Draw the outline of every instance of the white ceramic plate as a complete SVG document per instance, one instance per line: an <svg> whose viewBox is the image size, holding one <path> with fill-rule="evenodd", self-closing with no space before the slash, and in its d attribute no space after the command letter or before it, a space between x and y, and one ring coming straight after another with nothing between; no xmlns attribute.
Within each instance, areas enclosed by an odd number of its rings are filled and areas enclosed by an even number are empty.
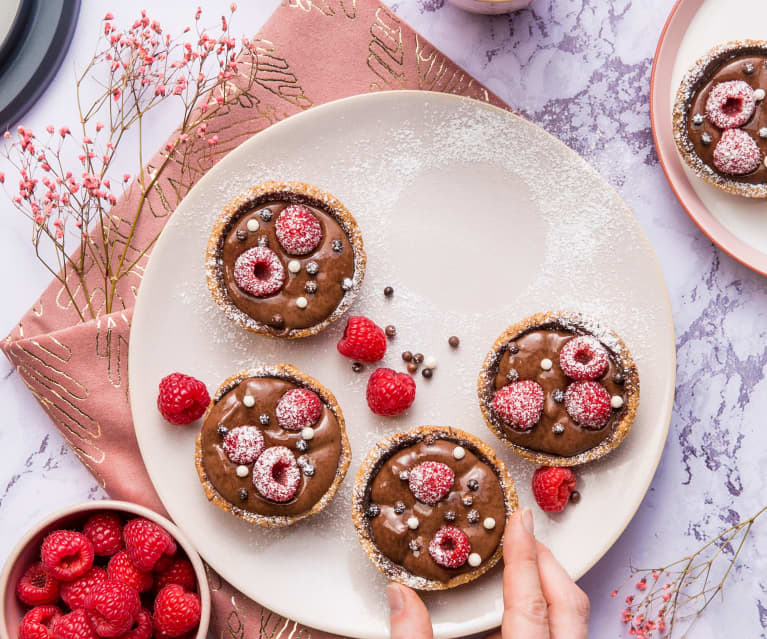
<svg viewBox="0 0 767 639"><path fill-rule="evenodd" d="M272 126L227 155L183 200L153 252L134 314L130 350L130 390L137 437L148 471L166 508L212 567L247 595L275 611L310 626L348 636L381 639L388 637L384 578L367 559L357 541L349 515L351 486L359 463L370 446L384 435L421 424L450 424L473 432L495 447L510 467L523 505L534 506L537 531L573 576L578 578L605 553L633 516L652 478L666 438L672 405L675 373L674 336L668 295L656 258L637 222L613 189L577 155L541 129L501 109L451 95L401 91L360 96L317 107ZM335 349L343 321L316 337L289 343L248 334L227 321L209 297L203 271L204 248L215 216L228 199L247 187L268 179L294 179L314 184L338 196L357 218L364 236L369 262L362 293L353 310L399 330L383 363L400 370L403 349L436 355L440 363L430 382L419 376L416 402L407 414L394 419L376 418L365 405L364 389L371 367L357 375ZM192 462L197 429L166 425L155 408L157 383L164 375L179 369L204 380L212 390L232 372L262 362L291 362L332 389L345 413L354 458L347 478L333 503L321 515L279 532L252 527L207 503ZM578 309L600 317L623 336L639 364L642 388L639 416L626 442L609 457L578 471L582 502L550 517L536 508L529 487L533 466L515 457L484 427L475 391L478 370L495 337L510 323L530 313L550 309ZM499 624L502 610L500 567L468 586L425 596L439 637L461 637ZM461 347L453 352L446 341L453 333L461 338ZM381 293L387 284L396 290L391 300Z"/></svg>

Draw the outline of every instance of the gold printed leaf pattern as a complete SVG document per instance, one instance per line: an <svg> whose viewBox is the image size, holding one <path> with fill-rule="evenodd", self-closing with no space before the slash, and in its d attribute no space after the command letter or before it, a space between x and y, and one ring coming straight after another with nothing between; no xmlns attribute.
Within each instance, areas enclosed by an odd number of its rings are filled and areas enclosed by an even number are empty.
<svg viewBox="0 0 767 639"><path fill-rule="evenodd" d="M315 8L323 15L327 17L332 17L341 14L350 19L355 19L357 15L357 0L337 0L333 2L330 0L284 0L283 5L292 8L296 8L309 13ZM335 9L333 5L338 5Z"/></svg>
<svg viewBox="0 0 767 639"><path fill-rule="evenodd" d="M122 385L123 379L127 379L127 365L128 343L122 332L113 330L118 327L115 318L119 319L129 330L130 324L124 314L110 314L105 318L100 318L96 323L96 356L107 360L107 378L112 386L119 389Z"/></svg>
<svg viewBox="0 0 767 639"><path fill-rule="evenodd" d="M448 93L452 93L472 97L485 101L489 101L489 92L482 87L469 75L451 62L438 50L426 42L422 42L419 35L415 32L415 51L418 73L418 88L422 90L438 91Z"/></svg>
<svg viewBox="0 0 767 639"><path fill-rule="evenodd" d="M407 87L407 78L403 69L404 55L402 25L398 17L382 5L376 12L376 21L371 25L370 32L371 40L368 47L367 66L382 82L372 82L369 87L371 91L402 88Z"/></svg>

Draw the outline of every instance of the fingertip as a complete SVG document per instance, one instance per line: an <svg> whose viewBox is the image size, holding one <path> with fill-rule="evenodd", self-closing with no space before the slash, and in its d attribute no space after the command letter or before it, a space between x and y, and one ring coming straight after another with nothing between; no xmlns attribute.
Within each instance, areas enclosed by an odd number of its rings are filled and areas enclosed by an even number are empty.
<svg viewBox="0 0 767 639"><path fill-rule="evenodd" d="M386 591L388 605L392 616L399 614L404 608L404 595L402 591L402 586L394 582L390 582L387 586Z"/></svg>
<svg viewBox="0 0 767 639"><path fill-rule="evenodd" d="M387 599L390 610L390 626L392 639L434 639L428 610L416 592L405 586L391 581L387 586L386 591Z"/></svg>

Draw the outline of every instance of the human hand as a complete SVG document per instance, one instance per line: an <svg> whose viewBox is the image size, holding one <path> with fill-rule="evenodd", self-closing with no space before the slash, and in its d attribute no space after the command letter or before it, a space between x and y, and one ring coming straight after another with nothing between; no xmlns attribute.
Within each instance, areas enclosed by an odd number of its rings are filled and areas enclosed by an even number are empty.
<svg viewBox="0 0 767 639"><path fill-rule="evenodd" d="M533 533L533 516L528 508L514 513L506 527L503 547L504 563L503 585L504 607L501 630L490 635L485 639L586 639L588 631L589 601L586 595L570 578L547 547L535 540ZM433 639L432 627L427 609L414 590L392 582L386 589L390 608L391 639Z"/></svg>

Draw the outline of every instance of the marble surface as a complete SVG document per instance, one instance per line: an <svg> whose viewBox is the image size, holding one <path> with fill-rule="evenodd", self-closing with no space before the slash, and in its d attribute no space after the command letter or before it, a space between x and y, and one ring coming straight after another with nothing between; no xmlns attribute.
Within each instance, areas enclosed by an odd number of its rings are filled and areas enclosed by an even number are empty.
<svg viewBox="0 0 767 639"><path fill-rule="evenodd" d="M755 512L763 504L762 469L767 465L762 420L767 408L767 321L767 282L714 247L689 220L669 189L653 148L648 111L648 90L652 57L659 33L674 0L536 0L529 11L491 18L464 13L441 0L400 0L390 3L393 9L446 53L511 104L588 159L620 192L634 211L659 256L671 297L677 334L678 360L677 394L669 438L656 477L635 518L611 550L580 582L592 599L592 637L628 636L619 622L621 605L607 594L626 578L628 565L658 565L683 555L728 525ZM3 424L0 428L0 563L4 560L19 532L60 505L104 496L68 448L4 358L0 362L0 404L3 408ZM724 598L694 626L696 639L724 636L767 637L767 518L756 526ZM0 329L7 332L49 280L27 244L27 225L0 199L0 273L4 273ZM74 44L53 84L23 121L34 128L73 121L72 70L83 62L104 12L103 3L85 0ZM237 25L260 25L279 0L241 3ZM157 4L153 11L169 27L186 24L182 0ZM130 0L111 1L108 8L118 16L132 16L138 7ZM199 3L214 14L229 2L209 0ZM170 130L158 123L158 140Z"/></svg>

